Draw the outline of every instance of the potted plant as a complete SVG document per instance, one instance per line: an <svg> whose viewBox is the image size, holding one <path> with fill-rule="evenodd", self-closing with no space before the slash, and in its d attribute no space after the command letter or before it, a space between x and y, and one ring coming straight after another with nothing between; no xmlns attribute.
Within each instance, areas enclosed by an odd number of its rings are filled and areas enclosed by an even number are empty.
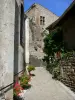
<svg viewBox="0 0 75 100"><path fill-rule="evenodd" d="M23 89L27 89L31 87L31 86L28 82L28 80L22 80L21 83L20 83Z"/></svg>
<svg viewBox="0 0 75 100"><path fill-rule="evenodd" d="M13 90L13 96L14 100L19 100L20 98L20 93L21 93L23 89L19 83L17 81L14 85Z"/></svg>
<svg viewBox="0 0 75 100"><path fill-rule="evenodd" d="M30 76L28 75L25 76L24 74L20 79L20 83L23 89L27 89L31 87L32 86L28 83L30 80Z"/></svg>
<svg viewBox="0 0 75 100"><path fill-rule="evenodd" d="M32 71L36 70L35 69L35 67L33 66L28 66L28 69L27 67L30 77L32 75L31 72Z"/></svg>
<svg viewBox="0 0 75 100"><path fill-rule="evenodd" d="M29 75L25 75L25 79L29 81L28 82L31 80L31 76Z"/></svg>

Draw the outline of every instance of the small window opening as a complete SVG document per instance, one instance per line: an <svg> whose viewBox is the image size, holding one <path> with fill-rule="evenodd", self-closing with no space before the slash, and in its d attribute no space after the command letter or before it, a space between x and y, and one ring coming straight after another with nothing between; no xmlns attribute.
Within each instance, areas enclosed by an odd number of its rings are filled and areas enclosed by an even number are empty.
<svg viewBox="0 0 75 100"><path fill-rule="evenodd" d="M40 25L45 25L45 17L44 16L40 16Z"/></svg>

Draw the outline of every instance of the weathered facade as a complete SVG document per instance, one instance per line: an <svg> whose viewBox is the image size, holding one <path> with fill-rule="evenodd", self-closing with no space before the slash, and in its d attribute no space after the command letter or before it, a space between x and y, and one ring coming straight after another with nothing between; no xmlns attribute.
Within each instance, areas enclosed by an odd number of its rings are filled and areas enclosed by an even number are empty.
<svg viewBox="0 0 75 100"><path fill-rule="evenodd" d="M41 64L42 60L41 60L44 55L43 52L43 37L41 33L43 32L41 31L44 31L47 26L51 24L57 19L58 19L58 17L47 9L42 6L38 4L33 4L25 13L26 15L29 19L29 27L30 29L29 32L30 30L29 35L29 43L30 57L30 63L36 66L41 66Z"/></svg>
<svg viewBox="0 0 75 100"><path fill-rule="evenodd" d="M0 89L2 89L0 92L1 93L3 92L3 96L1 95L0 96L0 100L2 100L2 97L7 100L7 99L9 100L13 100L13 90L10 84L14 82L14 75L18 73L24 69L24 43L22 38L24 34L24 9L23 0L0 0ZM4 89L1 88L3 88L7 86L9 85L10 86ZM6 91L4 92L2 91Z"/></svg>

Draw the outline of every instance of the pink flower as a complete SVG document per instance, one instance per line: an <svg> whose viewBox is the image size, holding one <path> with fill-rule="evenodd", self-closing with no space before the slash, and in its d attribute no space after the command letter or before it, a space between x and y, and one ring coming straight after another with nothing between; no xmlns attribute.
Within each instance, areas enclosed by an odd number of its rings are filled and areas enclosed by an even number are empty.
<svg viewBox="0 0 75 100"><path fill-rule="evenodd" d="M17 81L14 85L14 90L17 95L19 95L19 92L20 94L22 89L23 91L23 89Z"/></svg>
<svg viewBox="0 0 75 100"><path fill-rule="evenodd" d="M19 86L21 85L17 82L14 84L14 88L18 86Z"/></svg>

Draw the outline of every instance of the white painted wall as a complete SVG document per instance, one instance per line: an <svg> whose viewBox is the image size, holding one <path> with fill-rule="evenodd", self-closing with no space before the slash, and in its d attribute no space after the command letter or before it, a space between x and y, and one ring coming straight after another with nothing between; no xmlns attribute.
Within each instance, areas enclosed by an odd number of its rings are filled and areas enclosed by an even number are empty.
<svg viewBox="0 0 75 100"><path fill-rule="evenodd" d="M26 71L29 63L29 21L28 17L25 21L25 57L26 69Z"/></svg>
<svg viewBox="0 0 75 100"><path fill-rule="evenodd" d="M29 63L29 21L28 17L25 21L25 58L26 64Z"/></svg>

